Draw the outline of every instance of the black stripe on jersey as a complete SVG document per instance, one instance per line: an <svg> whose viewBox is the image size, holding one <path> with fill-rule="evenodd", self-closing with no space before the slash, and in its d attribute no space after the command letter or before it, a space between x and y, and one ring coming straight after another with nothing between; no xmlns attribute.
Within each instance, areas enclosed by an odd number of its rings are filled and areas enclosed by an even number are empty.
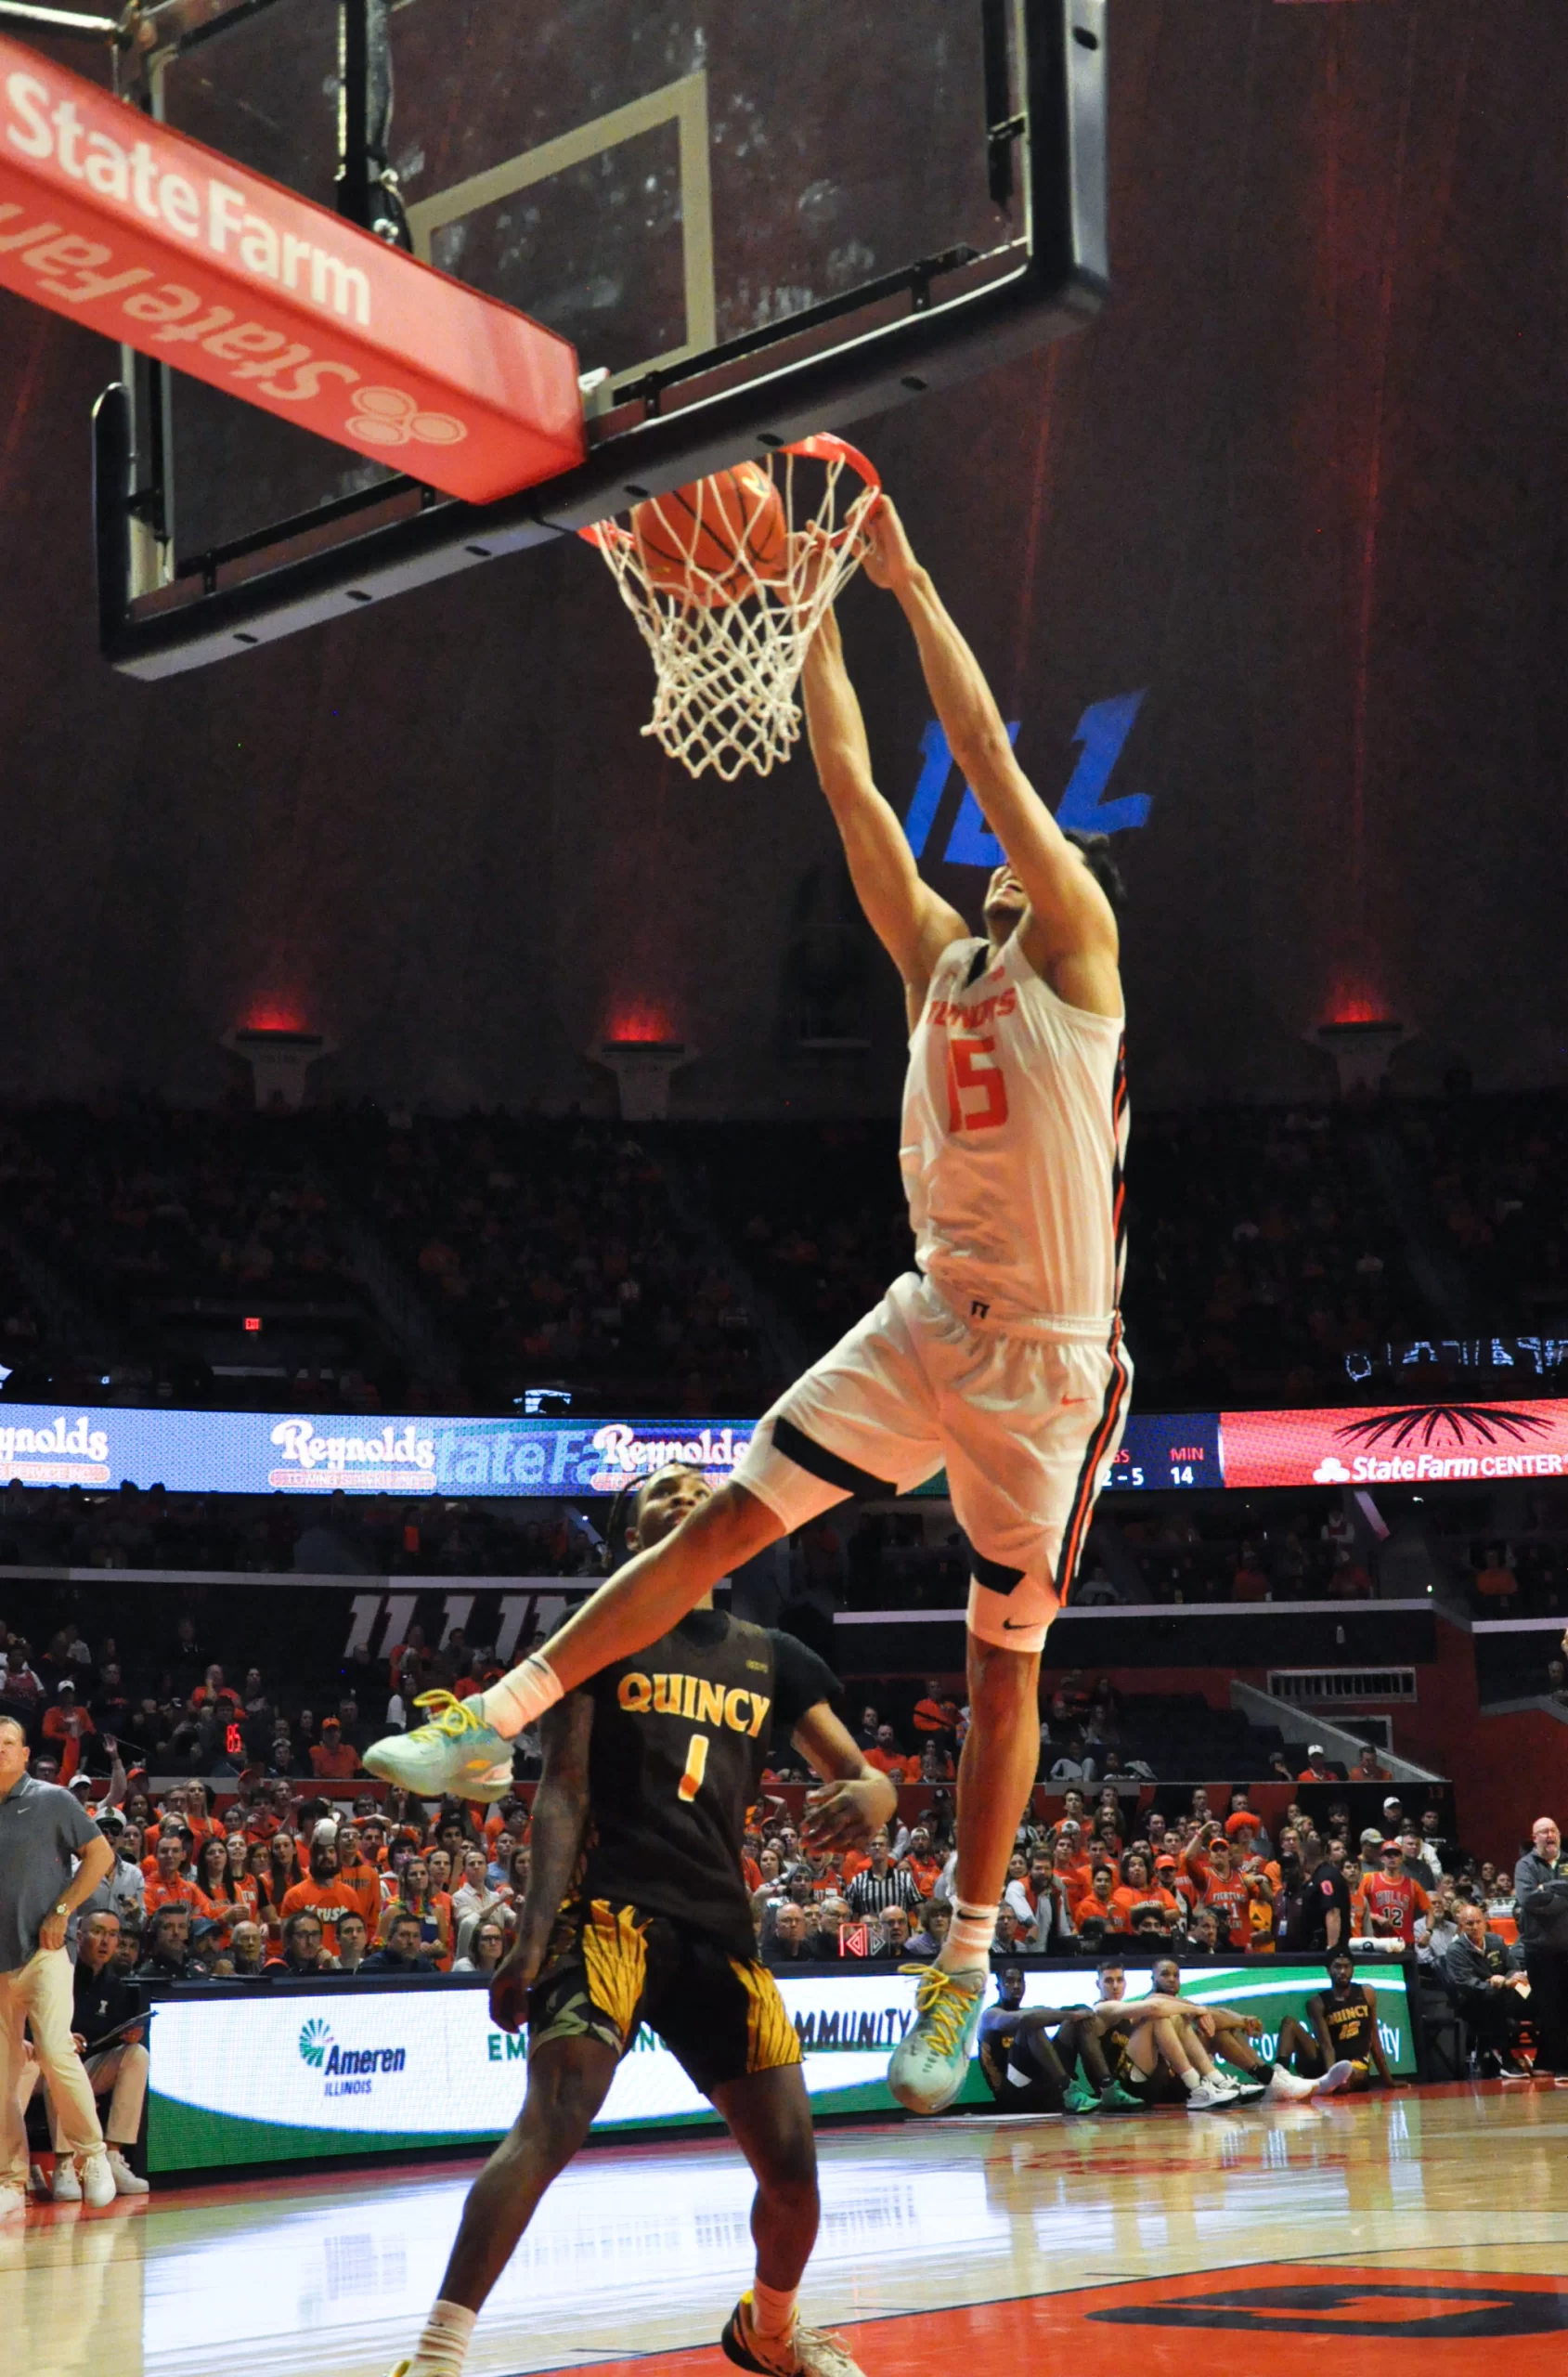
<svg viewBox="0 0 1568 2377"><path fill-rule="evenodd" d="M1126 1111L1128 1097L1125 1055L1125 1033L1120 1036L1114 1072L1111 1111L1113 1156L1112 1182L1113 1206L1112 1212L1115 1290L1120 1302L1125 1261L1124 1173L1121 1149L1121 1133Z"/></svg>
<svg viewBox="0 0 1568 2377"><path fill-rule="evenodd" d="M975 951L962 986L965 991L972 988L979 981L986 970L991 957L990 948L988 944Z"/></svg>
<svg viewBox="0 0 1568 2377"><path fill-rule="evenodd" d="M1112 1366L1098 1422L1089 1440L1075 1489L1068 1527L1065 1531L1055 1586L1061 1604L1069 1603L1078 1563L1096 1499L1095 1478L1126 1394L1127 1375L1120 1355L1121 1324L1119 1316L1113 1321L1108 1347Z"/></svg>
<svg viewBox="0 0 1568 2377"><path fill-rule="evenodd" d="M893 1485L862 1470L814 1441L787 1418L780 1416L773 1423L772 1438L775 1448L810 1474L854 1497L891 1497L898 1490Z"/></svg>
<svg viewBox="0 0 1568 2377"><path fill-rule="evenodd" d="M985 1589L1003 1595L1011 1593L1022 1580L1025 1572L983 1556L970 1546L970 1567L975 1579Z"/></svg>

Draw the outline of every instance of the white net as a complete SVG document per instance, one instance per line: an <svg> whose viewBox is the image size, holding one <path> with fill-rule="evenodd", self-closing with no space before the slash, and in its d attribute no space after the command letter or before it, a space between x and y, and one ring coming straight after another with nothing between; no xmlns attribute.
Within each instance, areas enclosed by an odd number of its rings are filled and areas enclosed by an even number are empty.
<svg viewBox="0 0 1568 2377"><path fill-rule="evenodd" d="M838 438L822 434L778 449L749 471L743 500L729 474L665 499L655 519L656 543L633 513L630 527L610 520L581 532L603 553L654 660L657 690L653 713L643 731L696 777L710 770L731 782L747 766L764 776L789 753L800 733L801 712L794 697L808 647L827 608L860 562L863 526L881 492L876 474L866 459ZM718 570L702 566L702 558L723 560Z"/></svg>

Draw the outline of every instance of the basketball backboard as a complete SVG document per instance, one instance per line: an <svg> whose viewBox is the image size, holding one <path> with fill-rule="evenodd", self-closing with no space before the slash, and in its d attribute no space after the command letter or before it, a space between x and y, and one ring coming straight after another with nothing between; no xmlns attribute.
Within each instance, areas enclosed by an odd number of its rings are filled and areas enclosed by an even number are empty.
<svg viewBox="0 0 1568 2377"><path fill-rule="evenodd" d="M115 58L120 93L179 131L408 246L423 261L564 333L577 347L590 442L586 464L520 497L476 509L421 486L416 439L363 461L199 383L127 354L123 397L100 406L97 440L100 598L106 650L117 665L146 677L175 672L330 617L359 604L575 530L640 498L815 430L839 429L1077 327L1097 308L1105 280L1104 0L161 0Z"/></svg>

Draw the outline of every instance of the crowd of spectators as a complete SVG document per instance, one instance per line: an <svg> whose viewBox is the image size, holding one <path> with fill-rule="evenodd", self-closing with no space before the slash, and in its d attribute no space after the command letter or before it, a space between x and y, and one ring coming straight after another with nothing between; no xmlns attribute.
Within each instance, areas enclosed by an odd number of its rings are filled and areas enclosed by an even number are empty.
<svg viewBox="0 0 1568 2377"><path fill-rule="evenodd" d="M459 1121L362 1113L348 1119L344 1140L366 1212L462 1356L466 1388L476 1408L508 1409L531 1383L560 1378L590 1395L640 1398L680 1409L746 1412L763 1392L753 1319L728 1270L676 1211L664 1134L635 1136L624 1126L582 1118L516 1120L499 1114Z"/></svg>
<svg viewBox="0 0 1568 2377"><path fill-rule="evenodd" d="M311 1313L332 1316L337 1351L254 1390L232 1363L206 1393L244 1405L266 1391L314 1408L505 1409L530 1387L558 1383L582 1398L735 1414L761 1408L779 1385L752 1305L774 1306L814 1356L869 1308L912 1255L891 1120L627 1125L580 1115L431 1117L365 1107L275 1112L52 1106L16 1111L0 1124L0 1231L46 1264L113 1339L102 1355L125 1400L168 1396L171 1344L193 1357L192 1316L254 1305L273 1331ZM1560 1188L1568 1116L1552 1098L1453 1098L1141 1115L1129 1164L1127 1329L1147 1405L1168 1409L1339 1400L1432 1384L1394 1353L1458 1329L1539 1330L1568 1310L1568 1227ZM435 1384L360 1276L369 1243L399 1290L434 1320L461 1373ZM0 1361L32 1371L51 1361L48 1324L0 1249ZM1410 1261L1413 1236L1450 1257L1456 1310L1435 1310L1432 1268ZM1403 1145L1403 1176L1371 1152Z"/></svg>
<svg viewBox="0 0 1568 2377"><path fill-rule="evenodd" d="M1536 1093L1526 1096L1457 1096L1439 1100L1399 1101L1388 1112L1407 1152L1412 1175L1423 1184L1430 1218L1440 1243L1465 1278L1473 1309L1482 1325L1496 1331L1537 1329L1568 1313L1568 1201L1563 1188L1568 1154L1568 1110L1561 1098Z"/></svg>

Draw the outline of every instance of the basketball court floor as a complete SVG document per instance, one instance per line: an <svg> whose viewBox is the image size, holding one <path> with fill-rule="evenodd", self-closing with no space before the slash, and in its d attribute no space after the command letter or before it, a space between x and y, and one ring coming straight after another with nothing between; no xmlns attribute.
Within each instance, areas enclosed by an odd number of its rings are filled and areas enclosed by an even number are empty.
<svg viewBox="0 0 1568 2377"><path fill-rule="evenodd" d="M1441 2087L1228 2116L1162 2113L1129 2121L979 2120L823 2133L823 2225L803 2302L812 2323L841 2329L870 2377L1011 2377L1021 2367L1109 2372L1304 2372L1336 2346L1384 2371L1474 2369L1495 2341L1512 2377L1568 2367L1568 2091ZM381 2377L409 2346L434 2293L473 2168L470 2163L185 2189L94 2216L62 2208L0 2237L0 2365L29 2377L108 2370L130 2377ZM749 2275L748 2178L728 2146L708 2141L592 2150L554 2189L482 2320L470 2365L476 2377L574 2369L603 2377L720 2377L718 2329Z"/></svg>

